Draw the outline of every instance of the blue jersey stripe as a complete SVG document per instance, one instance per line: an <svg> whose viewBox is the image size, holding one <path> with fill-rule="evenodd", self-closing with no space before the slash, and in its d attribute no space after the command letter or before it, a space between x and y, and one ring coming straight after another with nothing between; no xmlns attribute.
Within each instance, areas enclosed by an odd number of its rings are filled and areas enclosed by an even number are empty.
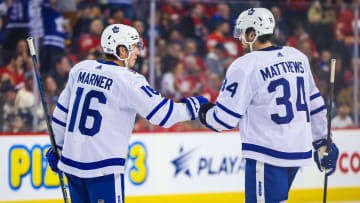
<svg viewBox="0 0 360 203"><path fill-rule="evenodd" d="M164 119L163 119L159 125L162 126L164 126L166 122L167 122L170 117L171 113L172 114L174 102L171 100L170 101L170 106L167 114Z"/></svg>
<svg viewBox="0 0 360 203"><path fill-rule="evenodd" d="M56 106L61 110L66 113L68 113L68 109L64 107L64 106L59 103L57 103Z"/></svg>
<svg viewBox="0 0 360 203"><path fill-rule="evenodd" d="M189 110L191 114L191 120L195 120L195 113L194 113L191 103L193 102L191 100L187 98L183 98L186 102L187 107Z"/></svg>
<svg viewBox="0 0 360 203"><path fill-rule="evenodd" d="M216 106L217 106L224 111L229 114L237 118L241 118L243 116L239 114L234 112L227 108L223 105L218 102L216 102Z"/></svg>
<svg viewBox="0 0 360 203"><path fill-rule="evenodd" d="M60 159L63 164L79 169L84 170L91 170L105 167L112 166L124 166L125 164L125 159L123 158L112 158L94 162L89 162L87 163L75 161L70 159L63 156L62 155Z"/></svg>
<svg viewBox="0 0 360 203"><path fill-rule="evenodd" d="M55 146L61 150L63 149L61 146L57 145Z"/></svg>
<svg viewBox="0 0 360 203"><path fill-rule="evenodd" d="M222 132L220 131L219 131L208 124L206 122L205 126L211 130L215 132Z"/></svg>
<svg viewBox="0 0 360 203"><path fill-rule="evenodd" d="M160 104L155 107L152 112L149 113L146 117L147 120L150 120L153 116L160 108L166 104L168 100L165 98L160 102Z"/></svg>
<svg viewBox="0 0 360 203"><path fill-rule="evenodd" d="M312 100L316 98L321 96L320 93L320 92L317 93L310 96L310 100Z"/></svg>
<svg viewBox="0 0 360 203"><path fill-rule="evenodd" d="M196 105L196 101L195 103L194 98L190 97L189 99L190 99L194 107L196 113L197 112L199 111L199 110L197 106Z"/></svg>
<svg viewBox="0 0 360 203"><path fill-rule="evenodd" d="M234 127L231 126L227 124L221 120L217 117L215 112L214 110L213 115L216 122L217 122L226 128L230 130L234 128Z"/></svg>
<svg viewBox="0 0 360 203"><path fill-rule="evenodd" d="M271 149L261 146L247 143L243 143L242 146L242 150L244 150L256 152L268 155L276 158L290 160L307 159L312 157L312 150L311 150L307 152L282 152Z"/></svg>
<svg viewBox="0 0 360 203"><path fill-rule="evenodd" d="M64 127L66 127L66 123L59 120L53 116L52 118L52 122L53 121L58 124Z"/></svg>
<svg viewBox="0 0 360 203"><path fill-rule="evenodd" d="M124 191L125 187L124 182L124 174L121 174L121 192L122 198L121 196L122 203L124 203L124 195L125 197L124 193L125 195Z"/></svg>
<svg viewBox="0 0 360 203"><path fill-rule="evenodd" d="M321 111L326 109L326 106L324 105L310 112L310 115L313 115L317 113L321 112Z"/></svg>
<svg viewBox="0 0 360 203"><path fill-rule="evenodd" d="M99 63L111 65L119 66L119 65L113 62L106 61L98 60L96 61Z"/></svg>

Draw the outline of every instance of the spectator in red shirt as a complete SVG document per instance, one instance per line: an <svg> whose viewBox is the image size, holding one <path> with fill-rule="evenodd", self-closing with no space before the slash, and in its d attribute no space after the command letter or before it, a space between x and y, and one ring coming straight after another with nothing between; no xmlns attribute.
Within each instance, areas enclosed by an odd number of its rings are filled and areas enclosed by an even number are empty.
<svg viewBox="0 0 360 203"><path fill-rule="evenodd" d="M210 52L214 50L215 46L219 44L223 44L226 52L225 51L225 56L236 56L236 57L241 55L242 51L241 44L234 40L233 36L229 36L230 27L228 22L223 20L218 20L215 31L209 35L206 41L206 43L207 51Z"/></svg>
<svg viewBox="0 0 360 203"><path fill-rule="evenodd" d="M169 16L168 20L171 21L167 23L169 23L172 25L180 22L185 15L186 15L186 11L183 6L181 2L175 1L170 1L163 3L160 8L161 13L164 15L165 15Z"/></svg>
<svg viewBox="0 0 360 203"><path fill-rule="evenodd" d="M341 42L347 46L345 47L349 47L351 49L349 49L351 57L353 57L354 53L353 52L354 48L353 48L355 41L354 31L355 27L355 23L354 19L355 19L354 9L357 5L357 1L353 0L351 6L350 4L350 9L342 11L339 17L334 26L334 30L336 41ZM360 42L359 42L357 46L359 46ZM360 18L360 14L359 12L359 16ZM347 54L343 55L346 56L346 55Z"/></svg>
<svg viewBox="0 0 360 203"><path fill-rule="evenodd" d="M215 73L210 72L208 75L208 79L206 85L206 86L203 91L202 90L201 96L203 96L209 100L209 102L216 103L216 100L218 96L219 91L221 87L221 81L218 75Z"/></svg>
<svg viewBox="0 0 360 203"><path fill-rule="evenodd" d="M309 33L306 33L302 24L297 24L293 31L293 36L291 36L287 42L287 45L296 48L298 48L298 42L301 41L306 41L310 44L311 56L316 59L319 57L319 54L317 50L313 41L308 34Z"/></svg>
<svg viewBox="0 0 360 203"><path fill-rule="evenodd" d="M196 58L192 56L189 56L185 58L184 63L184 77L180 80L177 81L178 84L180 84L181 90L183 94L182 97L186 97L190 96L199 95L206 81L205 73L201 71L201 68L197 65L196 60Z"/></svg>
<svg viewBox="0 0 360 203"><path fill-rule="evenodd" d="M99 50L100 48L100 37L103 30L103 23L101 19L94 19L91 23L89 29L90 33L82 35L78 43L78 50L80 54L85 54L90 51Z"/></svg>
<svg viewBox="0 0 360 203"><path fill-rule="evenodd" d="M197 65L201 68L201 71L206 72L206 68L203 59L201 57L197 56L197 45L195 41L191 39L187 39L184 44L184 57L192 56L195 57Z"/></svg>
<svg viewBox="0 0 360 203"><path fill-rule="evenodd" d="M351 68L345 72L344 79L345 83L348 85L349 85L353 82L354 78L354 70L355 58L353 58L350 65ZM360 67L360 58L359 56L358 63L358 67ZM360 81L360 71L358 71L358 78Z"/></svg>
<svg viewBox="0 0 360 203"><path fill-rule="evenodd" d="M305 23L306 21L306 16L308 8L310 7L313 0L280 0L281 5L283 12L284 10L285 18L290 22L301 22Z"/></svg>
<svg viewBox="0 0 360 203"><path fill-rule="evenodd" d="M162 86L169 90L170 90L170 86L173 82L174 84L172 88L172 91L177 91L173 93L176 98L186 97L188 96L199 95L206 81L205 73L201 71L201 68L197 65L196 60L194 56L188 56L181 62L176 65L176 70L175 68L172 74L173 75L165 74L162 82ZM164 88L161 89L165 90Z"/></svg>
<svg viewBox="0 0 360 203"><path fill-rule="evenodd" d="M215 31L208 36L206 40L206 43L207 51L213 51L215 46L219 43L224 43L226 37L229 32L229 23L223 20L219 20L216 25Z"/></svg>
<svg viewBox="0 0 360 203"><path fill-rule="evenodd" d="M284 8L288 9L292 11L305 11L310 7L312 0L281 0L282 4L283 4Z"/></svg>
<svg viewBox="0 0 360 203"><path fill-rule="evenodd" d="M202 4L196 3L192 8L191 12L189 16L183 18L183 19L178 26L185 38L192 38L196 40L205 40L209 32L208 27L209 29L209 23L207 18L205 17L204 12L204 8Z"/></svg>
<svg viewBox="0 0 360 203"><path fill-rule="evenodd" d="M0 76L1 82L6 82L4 81L9 80L13 86L17 86L17 88L18 88L23 85L24 79L23 71L24 73L24 71L21 66L23 63L23 58L14 53L9 53L8 62L6 67L0 69Z"/></svg>

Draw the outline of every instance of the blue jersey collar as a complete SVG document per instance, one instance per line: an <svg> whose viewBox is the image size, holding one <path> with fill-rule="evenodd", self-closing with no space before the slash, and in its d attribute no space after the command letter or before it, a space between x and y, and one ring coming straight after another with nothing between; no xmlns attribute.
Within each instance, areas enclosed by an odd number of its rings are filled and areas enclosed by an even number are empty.
<svg viewBox="0 0 360 203"><path fill-rule="evenodd" d="M261 49L255 51L269 51L278 50L282 49L282 46L269 46L271 47L268 47Z"/></svg>
<svg viewBox="0 0 360 203"><path fill-rule="evenodd" d="M107 61L97 60L97 62L104 64L112 65L119 66L119 65L113 62Z"/></svg>

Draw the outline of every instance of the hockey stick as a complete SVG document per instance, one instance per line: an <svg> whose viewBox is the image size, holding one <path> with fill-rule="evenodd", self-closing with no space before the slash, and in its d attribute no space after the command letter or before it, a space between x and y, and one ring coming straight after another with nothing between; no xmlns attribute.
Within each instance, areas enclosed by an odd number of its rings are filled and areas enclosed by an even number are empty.
<svg viewBox="0 0 360 203"><path fill-rule="evenodd" d="M330 84L329 91L330 99L328 107L328 113L327 117L328 121L327 129L328 131L327 135L326 152L327 154L330 150L330 144L331 124L331 117L332 107L333 95L334 87L335 73L335 69L336 59L331 59L331 67L330 80ZM327 170L323 170L325 171L324 184L324 190L323 203L326 203L327 197L327 189L328 177L326 174Z"/></svg>
<svg viewBox="0 0 360 203"><path fill-rule="evenodd" d="M42 106L45 113L45 115L46 123L49 135L52 148L52 149L59 160L60 156L59 153L58 153L52 128L50 124L50 118L47 106L42 87L40 80L40 75L37 66L37 61L34 43L32 37L27 37L27 41L32 59L33 63L33 69L36 76L38 86L41 97ZM65 203L69 203L68 198L67 192L65 186L63 173L60 171L58 174L60 181L61 188L64 200Z"/></svg>

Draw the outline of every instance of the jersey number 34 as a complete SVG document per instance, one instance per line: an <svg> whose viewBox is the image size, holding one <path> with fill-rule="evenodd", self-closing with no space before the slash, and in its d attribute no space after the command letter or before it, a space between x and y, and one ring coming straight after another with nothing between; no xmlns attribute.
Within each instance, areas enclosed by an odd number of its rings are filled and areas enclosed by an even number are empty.
<svg viewBox="0 0 360 203"><path fill-rule="evenodd" d="M286 124L291 122L294 117L294 113L290 99L291 94L289 81L284 78L282 78L275 80L270 82L270 83L267 89L269 93L271 93L275 91L278 86L282 86L283 92L283 96L281 97L276 98L276 104L279 105L284 105L286 109L286 113L285 116L281 116L278 114L271 114L271 118L275 123L280 124ZM309 122L309 113L308 106L306 102L305 92L304 85L304 78L302 77L297 77L296 80L297 88L296 109L298 111L304 111L306 112L307 122Z"/></svg>

